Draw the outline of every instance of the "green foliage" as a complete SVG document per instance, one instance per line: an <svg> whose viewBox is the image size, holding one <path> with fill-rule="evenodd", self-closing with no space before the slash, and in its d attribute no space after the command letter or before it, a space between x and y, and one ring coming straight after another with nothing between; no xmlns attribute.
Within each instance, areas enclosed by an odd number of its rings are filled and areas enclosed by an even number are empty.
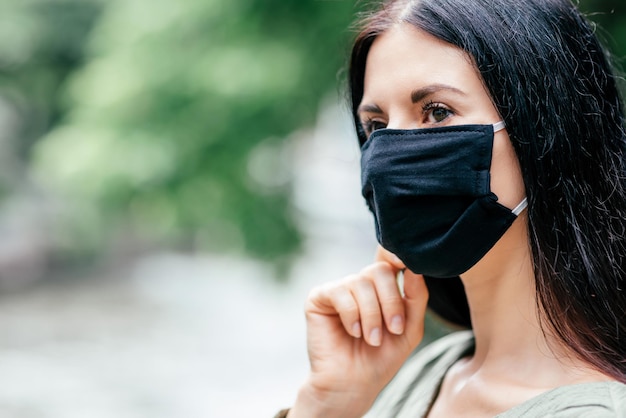
<svg viewBox="0 0 626 418"><path fill-rule="evenodd" d="M579 6L589 19L599 26L597 32L600 38L610 50L616 64L623 70L624 66L624 59L626 56L626 3L622 0L581 0Z"/></svg>
<svg viewBox="0 0 626 418"><path fill-rule="evenodd" d="M26 0L20 1L2 0L0 4L0 118L2 122L0 180L2 191L13 189L16 183L22 183L25 161L31 146L61 118L58 92L59 86L74 69L81 64L84 40L99 13L100 0Z"/></svg>
<svg viewBox="0 0 626 418"><path fill-rule="evenodd" d="M288 134L313 122L322 96L337 86L337 73L344 62L349 23L355 12L352 2L304 0L121 0L108 2L88 39L86 64L72 75L63 90L65 117L34 149L36 173L45 184L61 191L78 211L71 224L82 226L83 235L96 243L105 231L115 231L115 225L133 225L142 235L159 240L190 241L201 248L225 250L238 248L260 258L276 260L297 249L300 239L290 204L289 157L282 145Z"/></svg>
<svg viewBox="0 0 626 418"><path fill-rule="evenodd" d="M338 87L338 72L344 64L349 36L348 26L356 12L354 2L314 0L0 0L0 118L3 122L2 138L14 145L10 155L3 149L0 192L11 186L7 169L20 172L21 159L33 157L33 170L40 182L61 195L69 217L57 237L67 247L96 249L121 230L164 242L186 242L206 250L243 250L252 255L276 261L297 249L300 239L290 203L290 155L283 143L290 133L313 123L322 96ZM581 0L581 7L600 25L619 63L626 57L626 12L623 0Z"/></svg>

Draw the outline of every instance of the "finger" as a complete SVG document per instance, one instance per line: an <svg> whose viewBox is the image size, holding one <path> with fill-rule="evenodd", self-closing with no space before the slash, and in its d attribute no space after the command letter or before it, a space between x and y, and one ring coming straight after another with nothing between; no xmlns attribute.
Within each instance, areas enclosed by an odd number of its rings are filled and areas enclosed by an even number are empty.
<svg viewBox="0 0 626 418"><path fill-rule="evenodd" d="M382 321L380 307L374 284L369 280L355 280L351 289L358 306L363 336L366 342L370 345L375 346L380 346L382 339Z"/></svg>
<svg viewBox="0 0 626 418"><path fill-rule="evenodd" d="M334 288L330 293L331 302L340 318L341 321L347 333L356 338L360 338L362 335L362 331L360 322L359 307L351 291L346 286L342 285Z"/></svg>
<svg viewBox="0 0 626 418"><path fill-rule="evenodd" d="M378 300L387 329L393 334L401 335L404 330L405 314L405 308L398 284L396 275L392 266L386 262L380 262L372 265L363 270L361 274L370 277L373 281L378 298Z"/></svg>
<svg viewBox="0 0 626 418"><path fill-rule="evenodd" d="M404 275L404 293L405 315L405 334L409 342L413 346L417 346L423 337L424 331L424 321L428 298L428 292L423 275L413 273L409 270L405 270Z"/></svg>
<svg viewBox="0 0 626 418"><path fill-rule="evenodd" d="M356 338L360 338L362 334L360 322L358 305L352 293L348 287L348 285L352 278L357 276L351 276L340 282L330 283L315 289L311 292L307 306L310 312L325 315L338 315L341 322L347 333Z"/></svg>
<svg viewBox="0 0 626 418"><path fill-rule="evenodd" d="M387 250L380 245L378 245L377 248L375 258L376 261L383 261L389 263L394 268L396 275L398 271L406 268L405 264L393 253Z"/></svg>

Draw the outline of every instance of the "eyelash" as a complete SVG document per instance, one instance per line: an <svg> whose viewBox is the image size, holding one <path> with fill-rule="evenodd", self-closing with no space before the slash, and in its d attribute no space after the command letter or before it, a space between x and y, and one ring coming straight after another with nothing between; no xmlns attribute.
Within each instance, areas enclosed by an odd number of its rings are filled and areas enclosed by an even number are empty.
<svg viewBox="0 0 626 418"><path fill-rule="evenodd" d="M442 122L450 116L455 114L453 111L444 105L437 102L432 101L425 103L422 107L422 112L427 119L434 111L439 110L443 110L446 112L446 116L442 120L433 122L436 123ZM382 124L386 129L386 124L378 119L369 118L361 123L361 129L367 138L373 131L383 128L378 128L374 129L375 124Z"/></svg>
<svg viewBox="0 0 626 418"><path fill-rule="evenodd" d="M438 123L442 122L450 116L455 114L453 111L444 105L437 102L431 101L427 103L422 107L422 111L427 119L434 111L439 110L443 110L446 112L446 116L441 120L434 122Z"/></svg>
<svg viewBox="0 0 626 418"><path fill-rule="evenodd" d="M368 119L361 123L361 127L366 137L369 137L374 130L374 124L381 124L386 126L387 125L383 122L379 120L371 118L368 118ZM379 128L377 129L381 129L383 128Z"/></svg>

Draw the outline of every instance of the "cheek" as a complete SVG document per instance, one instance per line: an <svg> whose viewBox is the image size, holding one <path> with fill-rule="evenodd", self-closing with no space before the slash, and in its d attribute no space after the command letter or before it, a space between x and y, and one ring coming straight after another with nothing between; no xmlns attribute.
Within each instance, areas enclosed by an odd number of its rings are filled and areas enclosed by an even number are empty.
<svg viewBox="0 0 626 418"><path fill-rule="evenodd" d="M492 192L498 196L499 203L511 209L518 205L522 201L525 196L525 191L518 159L517 158L512 145L507 135L501 132L496 134L494 141L493 155L490 172L491 176L490 184Z"/></svg>

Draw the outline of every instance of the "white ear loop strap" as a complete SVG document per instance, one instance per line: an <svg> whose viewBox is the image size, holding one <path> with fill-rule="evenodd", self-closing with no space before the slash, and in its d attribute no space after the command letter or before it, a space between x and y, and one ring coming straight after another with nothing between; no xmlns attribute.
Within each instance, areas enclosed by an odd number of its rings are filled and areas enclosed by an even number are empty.
<svg viewBox="0 0 626 418"><path fill-rule="evenodd" d="M527 198L524 198L512 211L513 214L517 216L527 207ZM506 126L504 121L500 121L498 122L493 124L493 128L494 132L495 133L506 128L504 127Z"/></svg>
<svg viewBox="0 0 626 418"><path fill-rule="evenodd" d="M517 216L527 207L527 198L524 198L512 211L513 214Z"/></svg>
<svg viewBox="0 0 626 418"><path fill-rule="evenodd" d="M493 124L493 128L494 132L495 133L499 131L504 129L505 127L506 126L504 121L500 121L498 122Z"/></svg>

